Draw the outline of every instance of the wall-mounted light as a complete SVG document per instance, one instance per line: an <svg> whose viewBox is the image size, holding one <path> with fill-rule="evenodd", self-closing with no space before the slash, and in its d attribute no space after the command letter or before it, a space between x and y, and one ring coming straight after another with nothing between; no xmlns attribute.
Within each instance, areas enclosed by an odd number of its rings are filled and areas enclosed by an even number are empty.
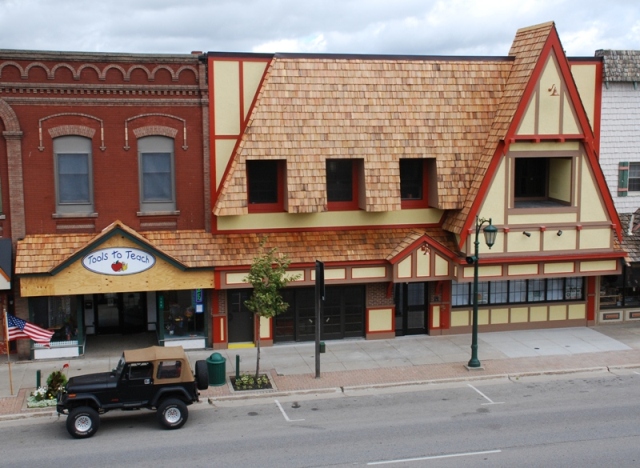
<svg viewBox="0 0 640 468"><path fill-rule="evenodd" d="M562 230L558 230L557 235L557 236L561 236L563 233L563 231Z"/></svg>
<svg viewBox="0 0 640 468"><path fill-rule="evenodd" d="M531 237L531 233L527 232L528 231L523 231L523 235L528 236L526 237Z"/></svg>

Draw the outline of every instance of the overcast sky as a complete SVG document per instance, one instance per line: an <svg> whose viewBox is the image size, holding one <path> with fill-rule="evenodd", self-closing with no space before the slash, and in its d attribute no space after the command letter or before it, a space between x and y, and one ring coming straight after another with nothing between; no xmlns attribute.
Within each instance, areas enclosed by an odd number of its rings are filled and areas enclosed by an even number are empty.
<svg viewBox="0 0 640 468"><path fill-rule="evenodd" d="M640 0L279 0L0 0L0 49L149 53L189 53L193 51L342 53L441 55L506 55L517 29L549 21L555 22L564 48L569 56L592 56L597 49L640 49Z"/></svg>

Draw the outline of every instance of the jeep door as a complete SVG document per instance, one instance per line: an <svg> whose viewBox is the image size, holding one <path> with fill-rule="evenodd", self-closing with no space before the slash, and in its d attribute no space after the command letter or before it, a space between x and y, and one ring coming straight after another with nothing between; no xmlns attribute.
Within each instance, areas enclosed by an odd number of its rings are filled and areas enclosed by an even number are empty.
<svg viewBox="0 0 640 468"><path fill-rule="evenodd" d="M153 364L150 362L141 362L139 363L132 363L126 364L121 377L118 389L118 395L121 403L127 406L133 406L144 405L152 398L154 390L153 369Z"/></svg>

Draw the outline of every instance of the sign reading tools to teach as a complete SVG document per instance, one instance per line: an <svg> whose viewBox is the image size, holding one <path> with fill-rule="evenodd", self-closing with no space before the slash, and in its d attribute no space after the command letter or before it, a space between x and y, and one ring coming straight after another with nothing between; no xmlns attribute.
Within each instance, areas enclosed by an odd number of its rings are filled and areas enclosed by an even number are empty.
<svg viewBox="0 0 640 468"><path fill-rule="evenodd" d="M83 258L82 263L85 268L95 273L110 275L127 275L139 273L147 270L154 266L156 260L154 256L145 251L133 248L117 247L102 249L90 253Z"/></svg>

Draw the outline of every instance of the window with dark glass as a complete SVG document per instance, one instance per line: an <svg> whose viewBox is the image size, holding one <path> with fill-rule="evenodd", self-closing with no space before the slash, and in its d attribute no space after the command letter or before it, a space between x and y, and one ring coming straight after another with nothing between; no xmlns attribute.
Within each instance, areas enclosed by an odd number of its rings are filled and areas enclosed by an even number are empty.
<svg viewBox="0 0 640 468"><path fill-rule="evenodd" d="M327 194L328 202L350 202L354 200L354 166L353 161L347 159L343 160L329 159L326 163Z"/></svg>
<svg viewBox="0 0 640 468"><path fill-rule="evenodd" d="M175 197L174 166L173 153L174 142L171 138L159 136L151 136L138 139L140 178L140 197L141 211L145 212L162 211L172 211L176 210Z"/></svg>
<svg viewBox="0 0 640 468"><path fill-rule="evenodd" d="M631 162L629 165L628 188L628 191L633 191L635 192L640 191L640 163Z"/></svg>
<svg viewBox="0 0 640 468"><path fill-rule="evenodd" d="M400 187L402 206L404 208L411 208L426 207L427 203L425 163L424 159L400 159Z"/></svg>
<svg viewBox="0 0 640 468"><path fill-rule="evenodd" d="M547 184L548 164L546 158L517 158L515 161L515 188L514 193L516 198L542 199L546 196L547 190Z"/></svg>
<svg viewBox="0 0 640 468"><path fill-rule="evenodd" d="M488 305L497 304L516 304L536 302L543 302L583 300L583 277L578 277L566 278L540 279L484 282L478 282L478 304ZM473 304L473 283L462 283L452 282L452 306L468 306Z"/></svg>
<svg viewBox="0 0 640 468"><path fill-rule="evenodd" d="M249 204L277 203L278 199L277 161L247 161L248 190Z"/></svg>
<svg viewBox="0 0 640 468"><path fill-rule="evenodd" d="M62 136L54 139L55 176L56 192L56 209L58 213L84 213L93 212L93 198L91 144L91 140L87 138L78 136Z"/></svg>

